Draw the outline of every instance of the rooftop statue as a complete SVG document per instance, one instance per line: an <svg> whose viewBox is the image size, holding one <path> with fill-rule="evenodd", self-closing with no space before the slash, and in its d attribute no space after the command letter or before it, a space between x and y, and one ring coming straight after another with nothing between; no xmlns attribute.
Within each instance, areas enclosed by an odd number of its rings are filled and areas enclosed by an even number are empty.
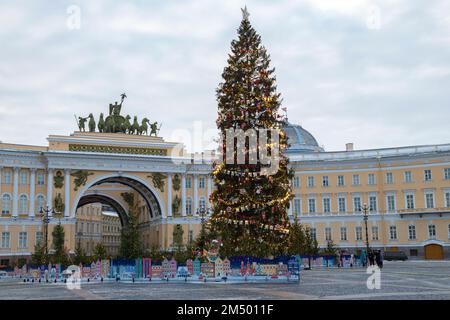
<svg viewBox="0 0 450 320"><path fill-rule="evenodd" d="M122 106L124 101L127 97L125 93L120 94L121 99L120 104L117 101L113 104L109 104L109 114L105 119L103 113L101 113L97 124L98 132L103 133L122 133L136 135L143 135L158 136L161 125L157 126L158 122L151 123L148 118L143 118L140 125L136 116L134 116L133 123L130 122L131 117L130 115L122 116L121 113ZM89 132L95 132L96 126L96 122L92 113L90 113L88 117L77 117L75 114L79 131L86 132L86 123L89 118L88 126Z"/></svg>

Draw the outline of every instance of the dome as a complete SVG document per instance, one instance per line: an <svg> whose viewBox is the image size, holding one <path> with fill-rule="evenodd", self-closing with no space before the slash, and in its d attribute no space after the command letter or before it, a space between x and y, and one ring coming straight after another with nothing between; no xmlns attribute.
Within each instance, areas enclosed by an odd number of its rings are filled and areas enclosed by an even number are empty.
<svg viewBox="0 0 450 320"><path fill-rule="evenodd" d="M313 135L299 125L293 124L287 122L283 129L288 137L288 143L290 146L286 151L287 154L307 152L319 152L324 151L318 144L316 140Z"/></svg>

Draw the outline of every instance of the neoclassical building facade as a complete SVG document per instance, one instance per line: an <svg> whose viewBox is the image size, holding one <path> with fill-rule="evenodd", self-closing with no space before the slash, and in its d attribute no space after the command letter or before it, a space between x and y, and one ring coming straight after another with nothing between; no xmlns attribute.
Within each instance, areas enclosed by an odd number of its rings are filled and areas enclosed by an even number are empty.
<svg viewBox="0 0 450 320"><path fill-rule="evenodd" d="M0 266L19 259L29 259L37 241L43 241L58 222L65 227L67 251L73 253L78 239L86 232L77 221L77 210L84 206L101 203L115 209L123 226L131 205L139 209L139 224L143 242L146 248L156 245L162 248L171 248L173 229L181 225L185 242L194 239L200 229L201 219L208 219L209 196L214 188L210 174L211 160L206 157L197 158L186 154L180 144L166 141L161 137L116 133L76 132L68 136L52 135L48 136L48 146L32 146L0 143ZM330 239L342 249L357 252L365 247L365 228L362 211L363 203L369 207L368 228L370 246L390 250L401 250L411 257L435 259L450 258L450 144L402 147L354 151L350 143L345 151L328 152L319 146L315 138L299 125L287 124L285 130L290 139L289 158L296 175L292 181L293 194L289 214L310 227L320 246L325 247ZM41 208L54 209L49 214L49 224L44 223ZM127 194L133 194L135 202L131 203ZM51 248L51 236L47 236L48 244Z"/></svg>

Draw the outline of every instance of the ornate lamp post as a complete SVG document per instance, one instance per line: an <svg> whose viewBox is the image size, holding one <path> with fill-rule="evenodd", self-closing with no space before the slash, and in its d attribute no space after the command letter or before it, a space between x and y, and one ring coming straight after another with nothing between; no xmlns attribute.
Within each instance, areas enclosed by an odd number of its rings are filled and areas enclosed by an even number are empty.
<svg viewBox="0 0 450 320"><path fill-rule="evenodd" d="M204 208L206 207L202 206L196 210L197 215L200 215L201 217L201 227L202 229L201 231L203 234L204 230L204 221L205 221L204 217L205 213L209 215L211 210L210 208L206 209ZM200 249L201 254L203 254L203 245Z"/></svg>
<svg viewBox="0 0 450 320"><path fill-rule="evenodd" d="M368 260L369 254L369 244L368 227L368 207L366 203L364 203L363 206L363 212L364 216L363 217L365 225L366 241L366 261Z"/></svg>
<svg viewBox="0 0 450 320"><path fill-rule="evenodd" d="M52 215L56 213L54 209L50 209L47 205L46 208L41 208L39 212L41 214L46 214L43 216L44 234L45 247L45 251L46 257L48 254L48 225L50 221L49 214L50 213L52 213Z"/></svg>

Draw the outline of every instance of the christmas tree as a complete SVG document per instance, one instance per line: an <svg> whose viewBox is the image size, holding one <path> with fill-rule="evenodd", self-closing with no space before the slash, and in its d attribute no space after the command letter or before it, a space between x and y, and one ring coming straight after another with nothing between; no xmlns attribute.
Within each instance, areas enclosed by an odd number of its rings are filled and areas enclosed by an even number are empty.
<svg viewBox="0 0 450 320"><path fill-rule="evenodd" d="M284 251L287 245L289 223L287 211L291 197L291 188L289 182L292 177L284 151L287 146L287 138L282 129L284 118L278 113L281 103L280 96L276 91L274 69L270 67L270 59L261 43L261 38L250 24L248 11L245 7L238 33L238 39L232 41L228 64L222 73L223 81L217 89L218 112L217 125L221 133L220 143L222 152L221 161L214 163L212 173L216 187L210 199L213 205L213 213L209 223L213 232L217 233L223 244L221 253L228 256L245 255L261 257L280 254ZM244 137L236 135L245 132Z"/></svg>

